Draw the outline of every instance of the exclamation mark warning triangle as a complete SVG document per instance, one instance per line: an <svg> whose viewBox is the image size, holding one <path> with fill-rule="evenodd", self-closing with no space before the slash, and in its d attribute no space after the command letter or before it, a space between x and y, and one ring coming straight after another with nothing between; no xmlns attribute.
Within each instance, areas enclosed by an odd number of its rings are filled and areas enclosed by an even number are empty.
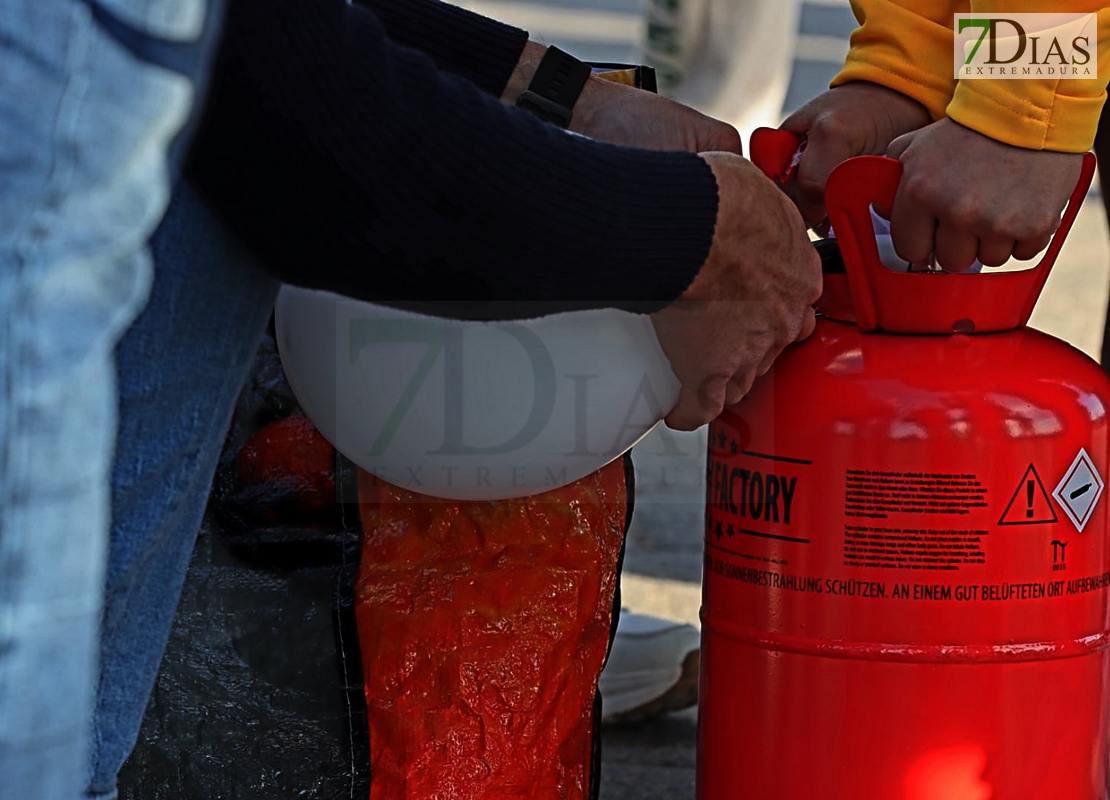
<svg viewBox="0 0 1110 800"><path fill-rule="evenodd" d="M998 523L1000 525L1019 525L1053 523L1059 521L1047 493L1035 468L1031 462L1016 488Z"/></svg>

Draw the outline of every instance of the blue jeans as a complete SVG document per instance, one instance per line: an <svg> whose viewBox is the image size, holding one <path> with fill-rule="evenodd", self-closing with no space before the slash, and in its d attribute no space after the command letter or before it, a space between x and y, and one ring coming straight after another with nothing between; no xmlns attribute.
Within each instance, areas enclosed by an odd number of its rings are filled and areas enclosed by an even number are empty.
<svg viewBox="0 0 1110 800"><path fill-rule="evenodd" d="M136 742L170 631L187 568L233 408L251 365L274 302L278 284L210 214L185 183L180 185L151 244L156 266L153 292L146 308L115 350L119 377L119 436L112 478L112 522L98 684L88 797L114 798L117 774Z"/></svg>
<svg viewBox="0 0 1110 800"><path fill-rule="evenodd" d="M166 151L189 113L194 90L184 76L143 60L108 33L90 4L71 0L0 0L0 800L73 800L83 789L108 536L109 473L116 430L116 387L112 350L145 301L151 282L151 262L145 246L167 203ZM182 40L195 36L205 12L204 0L111 0L110 6L135 29Z"/></svg>

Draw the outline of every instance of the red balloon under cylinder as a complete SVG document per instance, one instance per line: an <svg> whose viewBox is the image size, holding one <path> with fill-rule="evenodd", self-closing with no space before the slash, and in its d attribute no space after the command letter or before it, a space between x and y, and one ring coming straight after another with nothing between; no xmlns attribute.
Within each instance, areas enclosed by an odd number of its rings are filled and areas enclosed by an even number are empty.
<svg viewBox="0 0 1110 800"><path fill-rule="evenodd" d="M1110 704L1110 563L1107 508L1109 380L1095 362L1063 342L1025 326L1089 183L1095 165L1089 154L1063 223L1042 262L1028 271L981 274L894 273L880 264L868 211L871 201L890 207L900 174L898 162L870 157L845 162L829 180L826 201L848 274L828 275L815 334L787 350L745 399L710 425L696 795L702 800L1105 800L1108 796L1108 711Z"/></svg>

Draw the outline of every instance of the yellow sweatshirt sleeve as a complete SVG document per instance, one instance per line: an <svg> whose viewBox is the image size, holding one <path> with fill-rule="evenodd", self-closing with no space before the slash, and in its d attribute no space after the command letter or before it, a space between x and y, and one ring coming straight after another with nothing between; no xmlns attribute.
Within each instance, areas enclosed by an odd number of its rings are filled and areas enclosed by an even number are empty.
<svg viewBox="0 0 1110 800"><path fill-rule="evenodd" d="M851 5L859 26L852 34L849 53L843 67L831 83L833 87L853 81L865 81L882 85L915 99L927 108L934 120L942 119L956 89L952 60L953 39L952 28L954 14L968 11L966 0L920 0L897 2L890 0L852 0Z"/></svg>
<svg viewBox="0 0 1110 800"><path fill-rule="evenodd" d="M1087 0L1022 1L972 0L972 12L995 13L1022 13L1042 11L1065 12L1097 12L1098 41L1097 46L1097 78L1079 80L1071 79L1000 80L982 79L960 79L947 110L947 116L959 123L1002 142L1023 148L1064 152L1084 152L1092 147L1110 76L1110 10Z"/></svg>
<svg viewBox="0 0 1110 800"><path fill-rule="evenodd" d="M959 0L851 0L860 27L853 33L850 51L843 68L830 85L862 80L883 85L919 100L936 120L945 116L996 140L1028 149L1083 153L1092 146L1110 75L1110 8L1090 0ZM1098 12L1097 78L1086 80L1037 79L1033 80L964 79L957 81L952 77L953 15L957 13L1022 13L1047 12Z"/></svg>

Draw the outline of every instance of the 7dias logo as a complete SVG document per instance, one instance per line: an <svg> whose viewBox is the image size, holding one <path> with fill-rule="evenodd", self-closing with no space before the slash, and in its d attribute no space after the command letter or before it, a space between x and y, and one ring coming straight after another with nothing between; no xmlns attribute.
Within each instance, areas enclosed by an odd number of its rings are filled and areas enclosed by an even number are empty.
<svg viewBox="0 0 1110 800"><path fill-rule="evenodd" d="M1093 13L1081 14L1047 13L1015 13L1002 16L959 14L954 16L954 78L962 79L1097 79L1097 15Z"/></svg>

